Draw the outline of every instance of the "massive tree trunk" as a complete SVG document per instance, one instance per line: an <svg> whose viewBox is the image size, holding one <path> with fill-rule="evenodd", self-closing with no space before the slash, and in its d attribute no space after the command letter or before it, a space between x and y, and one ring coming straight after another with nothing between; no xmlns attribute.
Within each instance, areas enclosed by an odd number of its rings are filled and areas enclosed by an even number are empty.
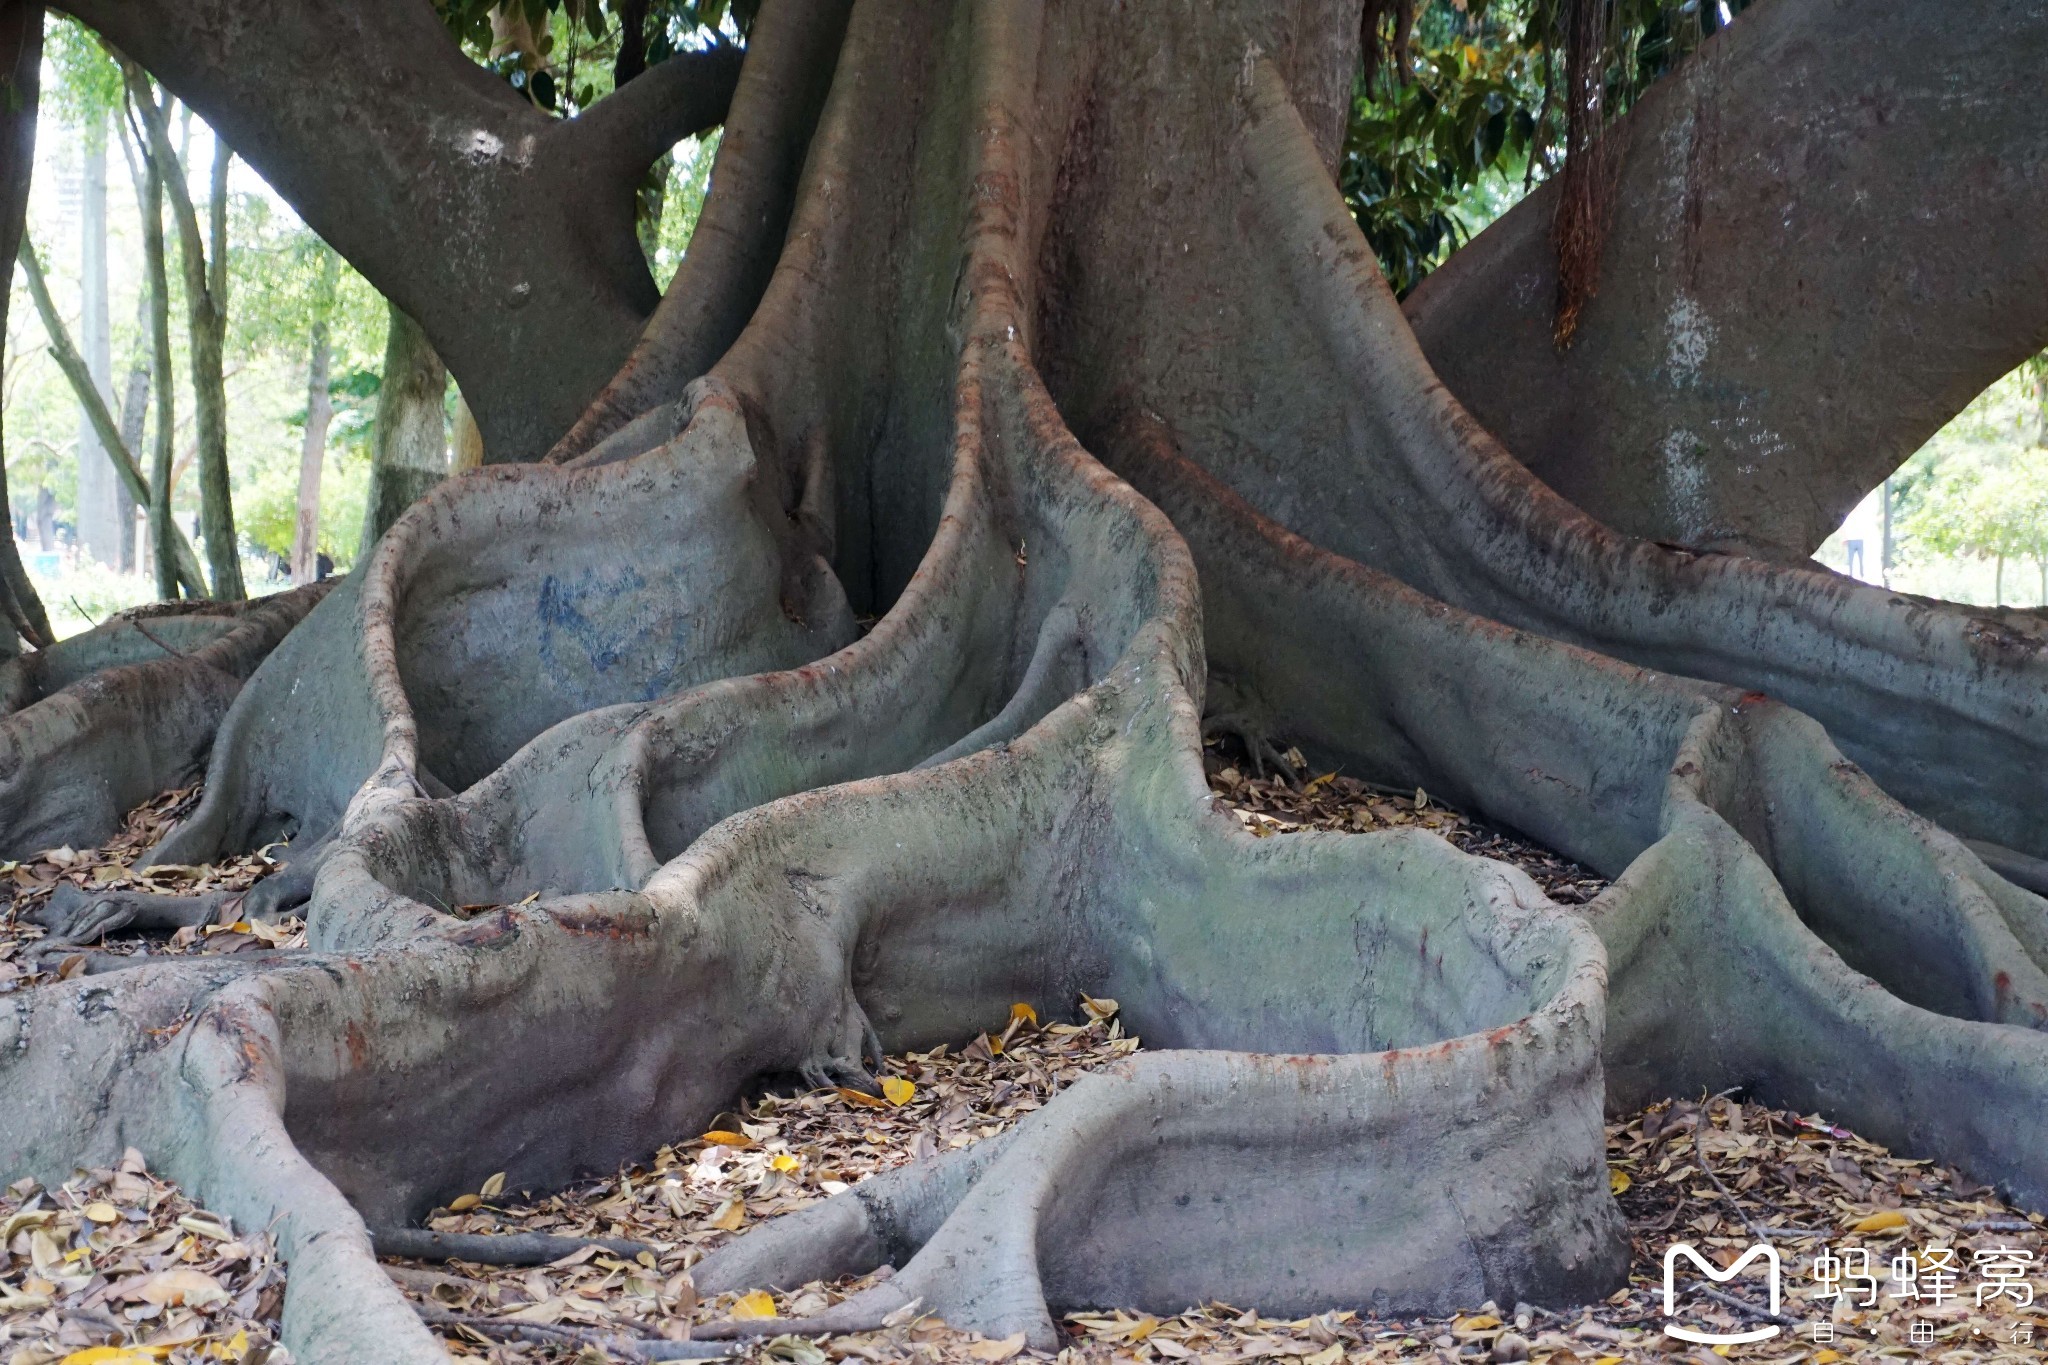
<svg viewBox="0 0 2048 1365"><path fill-rule="evenodd" d="M696 1267L699 1289L793 1283L895 1263L895 1277L809 1327L869 1327L914 1300L958 1326L1056 1345L1048 1304L1172 1309L1215 1298L1276 1313L1587 1301L1617 1287L1630 1253L1604 1170L1601 1105L1739 1084L2048 1204L2048 904L1983 861L2046 890L2044 640L2034 627L1790 568L1631 540L1564 501L1513 460L1437 379L1330 180L1358 53L1355 3L836 5L779 0L757 18L698 237L629 362L542 464L488 467L435 486L254 672L221 721L199 809L150 856L189 864L291 833L287 862L244 911L304 904L311 950L254 966L193 958L34 988L0 1019L0 1169L56 1176L134 1143L215 1209L275 1233L292 1269L284 1329L297 1359L389 1363L444 1359L374 1262L369 1237L503 1171L511 1188L553 1186L690 1133L764 1077L864 1085L875 1051L969 1037L1022 999L1056 1012L1082 992L1116 997L1149 1051L1063 1093L1006 1137L875 1181L740 1240ZM1358 775L1425 786L1615 879L1582 911L1555 906L1522 874L1419 833L1254 839L1209 798L1199 764L1204 710L1287 735ZM52 927L77 936L163 907L114 891L57 906ZM257 92L260 69L215 78Z"/></svg>

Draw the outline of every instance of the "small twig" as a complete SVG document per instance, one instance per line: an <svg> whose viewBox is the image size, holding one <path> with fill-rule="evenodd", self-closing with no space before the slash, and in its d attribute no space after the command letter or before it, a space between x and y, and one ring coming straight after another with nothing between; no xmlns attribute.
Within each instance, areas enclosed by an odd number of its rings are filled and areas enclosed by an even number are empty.
<svg viewBox="0 0 2048 1365"><path fill-rule="evenodd" d="M2022 1219L1999 1219L1995 1218L1968 1222L1962 1225L1963 1230L1970 1232L1984 1231L2007 1232L2036 1232L2045 1230L2041 1225Z"/></svg>
<svg viewBox="0 0 2048 1365"><path fill-rule="evenodd" d="M1736 1093L1742 1087L1734 1087L1712 1097L1702 1105L1694 1129L1695 1147L1697 1164L1724 1200L1758 1241L1767 1241L1772 1234L1751 1217L1711 1167L1704 1144L1704 1132L1711 1124L1710 1108L1714 1100L1724 1100Z"/></svg>
<svg viewBox="0 0 2048 1365"><path fill-rule="evenodd" d="M1754 1305L1734 1295L1702 1285L1694 1284L1688 1286L1692 1291L1727 1306L1756 1319L1782 1325L1792 1325L1792 1320Z"/></svg>
<svg viewBox="0 0 2048 1365"><path fill-rule="evenodd" d="M658 1249L646 1243L623 1239L568 1237L534 1233L494 1234L441 1232L418 1228L387 1228L372 1231L373 1246L379 1256L423 1260L458 1260L482 1265L513 1266L544 1265L593 1246L629 1260L641 1255L658 1256Z"/></svg>
<svg viewBox="0 0 2048 1365"><path fill-rule="evenodd" d="M594 1346L623 1355L630 1361L651 1361L721 1359L733 1354L733 1347L710 1342L639 1337L591 1328L503 1320L452 1311L435 1305L414 1303L414 1307L422 1322L429 1326L465 1329L483 1336L547 1346L563 1345Z"/></svg>
<svg viewBox="0 0 2048 1365"><path fill-rule="evenodd" d="M67 594L68 599L80 616L88 621L90 626L95 627L99 624L83 606L78 603L75 594Z"/></svg>
<svg viewBox="0 0 2048 1365"><path fill-rule="evenodd" d="M148 640L172 655L181 658L187 657L183 652L165 642L141 624L140 620L130 617L127 622Z"/></svg>

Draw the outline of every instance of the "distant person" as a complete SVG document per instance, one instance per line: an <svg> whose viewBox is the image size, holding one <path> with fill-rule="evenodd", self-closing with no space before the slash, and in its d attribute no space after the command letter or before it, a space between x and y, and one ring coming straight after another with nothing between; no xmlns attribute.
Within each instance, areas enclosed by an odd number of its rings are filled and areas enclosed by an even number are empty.
<svg viewBox="0 0 2048 1365"><path fill-rule="evenodd" d="M1847 571L1850 576L1860 578L1864 575L1864 542L1860 539L1851 539L1844 542L1847 556Z"/></svg>
<svg viewBox="0 0 2048 1365"><path fill-rule="evenodd" d="M316 581L323 581L332 574L334 567L334 562L329 554L323 551L316 554Z"/></svg>

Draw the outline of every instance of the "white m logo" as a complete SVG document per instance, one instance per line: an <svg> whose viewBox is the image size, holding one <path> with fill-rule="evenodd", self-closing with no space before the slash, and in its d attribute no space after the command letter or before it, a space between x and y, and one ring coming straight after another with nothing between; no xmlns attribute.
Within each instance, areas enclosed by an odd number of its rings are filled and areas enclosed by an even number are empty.
<svg viewBox="0 0 2048 1365"><path fill-rule="evenodd" d="M1726 1270L1717 1269L1691 1245L1680 1243L1669 1247L1663 1261L1663 1310L1667 1319L1676 1315L1675 1269L1681 1254L1688 1259L1714 1283L1727 1283L1754 1261L1762 1258L1768 1264L1769 1308L1772 1315L1778 1315L1781 1301L1780 1260L1775 1248L1765 1243L1753 1244ZM1663 1329L1667 1336L1692 1342L1714 1345L1761 1341L1777 1335L1781 1328L1771 1325L1740 1333L1707 1333L1667 1323Z"/></svg>

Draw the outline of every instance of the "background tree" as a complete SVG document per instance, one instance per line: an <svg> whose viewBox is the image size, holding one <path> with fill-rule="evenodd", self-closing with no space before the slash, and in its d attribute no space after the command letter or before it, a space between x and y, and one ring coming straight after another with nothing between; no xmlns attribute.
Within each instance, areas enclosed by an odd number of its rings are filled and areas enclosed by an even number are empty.
<svg viewBox="0 0 2048 1365"><path fill-rule="evenodd" d="M2034 214L1996 246L1924 222L2029 203L2047 109L2031 93L2048 44L2038 0L1977 0L1967 24L1935 6L1766 0L1711 37L1608 126L1606 5L1565 7L1563 175L1555 175L1397 301L1336 182L1363 55L1356 4L847 4L776 0L752 17L736 82L727 43L675 55L587 105L487 70L411 0L279 7L256 25L230 0L66 0L224 134L449 360L495 464L433 487L344 582L246 609L277 643L204 746L222 683L161 657L8 716L0 830L22 848L102 837L126 808L206 762L202 801L149 858L189 866L290 835L284 866L231 908L260 918L303 905L315 956L167 960L29 990L0 1032L0 1166L56 1176L136 1144L213 1208L276 1233L292 1272L284 1327L295 1356L386 1364L444 1358L375 1261L369 1229L408 1222L492 1177L535 1190L645 1152L763 1085L872 1087L878 1050L972 1036L1013 1004L1113 996L1151 1050L1063 1092L1002 1142L953 1151L747 1235L691 1268L702 1293L897 1269L802 1330L872 1326L910 1311L1055 1348L1051 1303L1235 1301L1295 1314L1362 1299L1394 1312L1610 1294L1631 1254L1605 1171L1602 1105L1737 1086L2048 1203L2048 826L2042 818L2048 642L2024 620L1896 595L1802 566L1624 535L1558 494L1489 433L1583 434L1588 500L1653 514L1636 468L1676 421L1769 421L1773 481L1749 530L1798 531L1788 489L1823 507L1874 487L1905 430L2039 348L2048 291L1947 288L2042 259ZM1615 879L1589 914L1549 903L1521 876L1418 834L1257 840L1211 801L1200 771L1203 722L1393 786L1424 787ZM724 124L691 246L657 303L638 236L635 186L681 135ZM66 950L114 928L213 922L225 900L79 888L41 912ZM1686 446L1709 530L1746 505ZM1832 428L1850 401L1874 445L1843 459ZM384 77L333 89L337 51ZM1898 379L1904 334L1939 374Z"/></svg>
<svg viewBox="0 0 2048 1365"><path fill-rule="evenodd" d="M147 153L167 194L178 239L186 306L198 450L197 467L201 499L201 523L214 598L235 601L246 596L241 574L239 542L235 530L227 452L227 403L223 359L227 320L227 182L232 153L227 143L216 136L209 180L208 230L202 233L181 160L171 140L168 120L143 70L131 63L123 67L131 104L140 118L147 141Z"/></svg>

